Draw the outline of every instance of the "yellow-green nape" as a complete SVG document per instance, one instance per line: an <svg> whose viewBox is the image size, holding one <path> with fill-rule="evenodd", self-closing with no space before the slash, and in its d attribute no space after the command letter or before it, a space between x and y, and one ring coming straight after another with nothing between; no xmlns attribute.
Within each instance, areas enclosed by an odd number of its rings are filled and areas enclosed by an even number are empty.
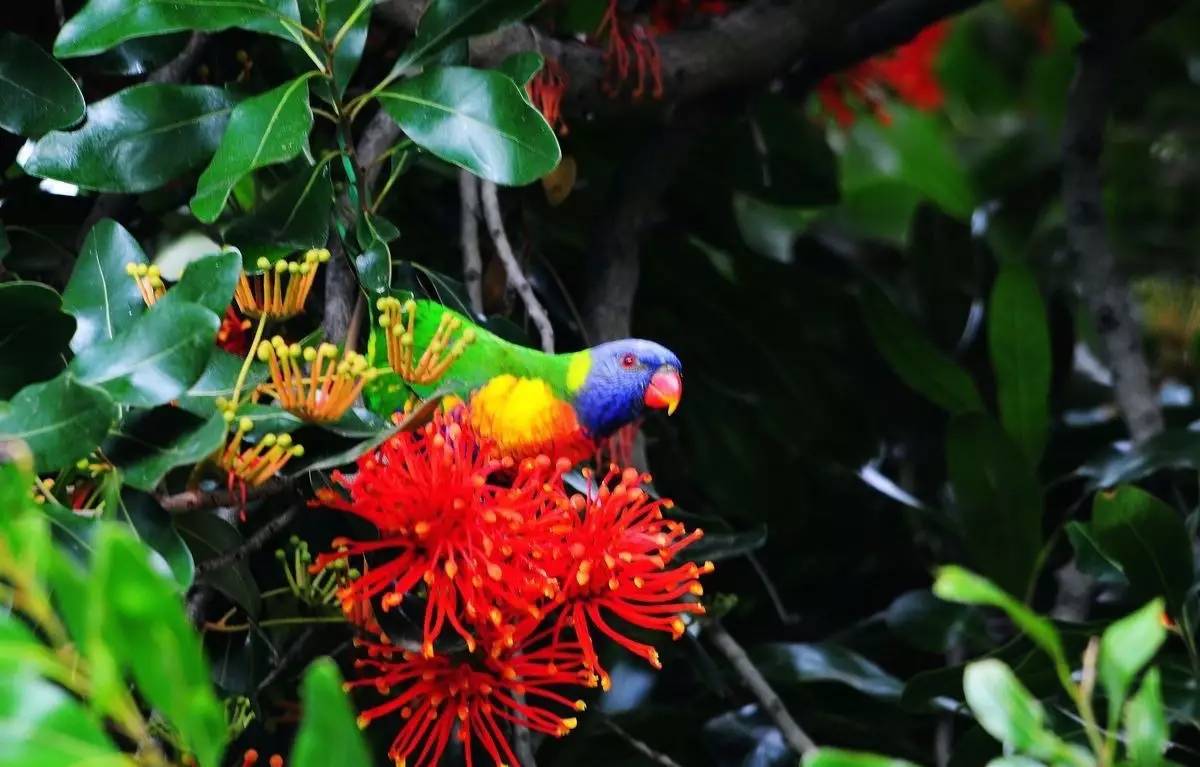
<svg viewBox="0 0 1200 767"><path fill-rule="evenodd" d="M566 385L568 392L575 393L582 387L586 380L592 364L591 354L588 349L571 354L566 377Z"/></svg>

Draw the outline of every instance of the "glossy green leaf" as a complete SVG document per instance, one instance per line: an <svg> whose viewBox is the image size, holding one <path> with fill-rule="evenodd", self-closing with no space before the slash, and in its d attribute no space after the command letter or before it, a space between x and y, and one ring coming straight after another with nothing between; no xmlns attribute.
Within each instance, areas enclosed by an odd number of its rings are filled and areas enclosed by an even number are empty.
<svg viewBox="0 0 1200 767"><path fill-rule="evenodd" d="M115 338L134 324L146 311L145 303L135 282L126 272L126 265L146 263L146 257L135 239L121 225L110 219L103 219L94 225L85 240L62 299L63 310L76 318L76 330L70 345L76 353Z"/></svg>
<svg viewBox="0 0 1200 767"><path fill-rule="evenodd" d="M806 755L803 760L803 767L916 767L913 763L897 758L862 752L855 752L832 748L821 748Z"/></svg>
<svg viewBox="0 0 1200 767"><path fill-rule="evenodd" d="M129 40L90 59L89 64L104 74L124 76L135 76L146 75L166 64L180 54L189 41L190 34L185 32Z"/></svg>
<svg viewBox="0 0 1200 767"><path fill-rule="evenodd" d="M1158 767L1167 763L1162 759L1168 743L1169 729L1163 705L1161 676L1158 668L1152 668L1144 675L1139 691L1130 701L1125 710L1124 727L1126 749L1129 761L1138 767Z"/></svg>
<svg viewBox="0 0 1200 767"><path fill-rule="evenodd" d="M334 193L328 164L323 164L317 169L306 169L278 189L249 215L234 222L225 233L225 239L245 252L254 245L266 245L282 249L297 250L324 247L328 239Z"/></svg>
<svg viewBox="0 0 1200 767"><path fill-rule="evenodd" d="M290 160L305 150L314 117L309 104L308 75L304 75L272 90L241 102L235 107L214 157L199 179L196 193L190 202L195 216L206 223L217 219L234 187L245 175L261 167Z"/></svg>
<svg viewBox="0 0 1200 767"><path fill-rule="evenodd" d="M1095 496L1091 529L1097 542L1109 557L1120 565L1136 598L1146 600L1160 596L1165 598L1170 615L1181 616L1184 596L1194 580L1193 562L1189 537L1180 514L1164 502L1134 486L1121 486L1112 491L1101 491Z"/></svg>
<svg viewBox="0 0 1200 767"><path fill-rule="evenodd" d="M1200 432L1189 429L1174 428L1166 430L1140 443L1122 447L1109 446L1101 454L1078 467L1074 473L1079 476L1088 477L1088 489L1110 488L1122 484L1136 481L1166 469L1200 469Z"/></svg>
<svg viewBox="0 0 1200 767"><path fill-rule="evenodd" d="M153 568L145 547L126 532L115 526L105 526L98 534L89 587L94 614L89 624L88 648L101 644L107 648L120 668L134 680L142 697L177 731L185 747L195 755L200 767L217 767L228 735L223 710L211 687L209 670L199 639L186 617L175 586Z"/></svg>
<svg viewBox="0 0 1200 767"><path fill-rule="evenodd" d="M50 130L67 127L80 121L84 117L85 104L81 91L72 76L58 62L35 43L23 36L0 30L0 128L24 136L39 136Z"/></svg>
<svg viewBox="0 0 1200 767"><path fill-rule="evenodd" d="M244 359L218 348L213 351L200 377L179 400L180 407L206 418L216 412L215 400L219 397L231 398ZM246 391L264 381L270 374L265 364L255 360L248 371L245 383Z"/></svg>
<svg viewBox="0 0 1200 767"><path fill-rule="evenodd" d="M75 320L61 310L62 299L51 287L31 282L11 282L0 284L0 359L8 363L0 365L0 399L7 399L24 386L52 378L65 367L64 353L75 330Z"/></svg>
<svg viewBox="0 0 1200 767"><path fill-rule="evenodd" d="M359 64L366 44L368 30L370 25L372 0L329 0L326 4L326 37L331 46L336 39L339 44L333 55L333 80L336 97L340 99L343 95Z"/></svg>
<svg viewBox="0 0 1200 767"><path fill-rule="evenodd" d="M1052 369L1051 342L1044 303L1035 277L1026 264L1009 262L1002 265L992 290L988 308L988 342L997 385L997 401L1001 422L1008 433L1022 448L1030 462L1035 465L1040 461L1049 430L1049 399Z"/></svg>
<svg viewBox="0 0 1200 767"><path fill-rule="evenodd" d="M533 51L522 51L508 56L495 67L496 70L508 76L517 85L522 88L528 84L541 69L545 61L544 57L540 53Z"/></svg>
<svg viewBox="0 0 1200 767"><path fill-rule="evenodd" d="M1098 674L1108 696L1110 721L1116 721L1136 676L1154 657L1166 638L1166 631L1162 622L1164 605L1162 599L1155 599L1137 611L1113 623L1106 628L1101 638Z"/></svg>
<svg viewBox="0 0 1200 767"><path fill-rule="evenodd" d="M984 578L956 566L939 567L933 589L934 594L945 600L966 604L995 607L1003 610L1016 625L1023 632L1048 655L1054 663L1061 679L1069 678L1070 669L1059 633L1048 619L1038 615Z"/></svg>
<svg viewBox="0 0 1200 767"><path fill-rule="evenodd" d="M92 190L125 193L135 193L153 190L203 165L214 154L233 109L234 98L220 87L147 83L128 88L88 106L86 123L76 131L49 133L34 144L32 152L22 166L31 175L59 180Z"/></svg>
<svg viewBox="0 0 1200 767"><path fill-rule="evenodd" d="M945 654L953 647L990 646L981 612L971 607L952 603L939 599L925 589L916 589L905 593L896 598L882 615L891 632L914 647L932 653Z"/></svg>
<svg viewBox="0 0 1200 767"><path fill-rule="evenodd" d="M374 225L373 220L385 221L366 214L361 220L360 230L358 234L360 242L364 242L362 251L354 257L354 265L361 286L368 296L378 297L387 295L391 285L391 275L392 269L391 252L386 240Z"/></svg>
<svg viewBox="0 0 1200 767"><path fill-rule="evenodd" d="M89 767L133 767L135 763L131 758L119 752L105 733L103 726L89 710L61 688L40 677L32 669L19 667L13 668L0 668L0 767L78 767L85 764Z"/></svg>
<svg viewBox="0 0 1200 767"><path fill-rule="evenodd" d="M767 543L768 533L766 527L761 525L748 530L736 532L710 532L706 529L705 536L681 552L684 559L697 562L710 561L719 561L744 556L761 548Z"/></svg>
<svg viewBox="0 0 1200 767"><path fill-rule="evenodd" d="M100 53L127 40L187 30L214 31L238 27L291 39L296 37L299 17L295 0L91 0L61 28L54 46L54 55L65 58Z"/></svg>
<svg viewBox="0 0 1200 767"><path fill-rule="evenodd" d="M420 63L455 41L490 32L506 24L520 20L534 11L541 4L541 0L432 0L425 9L419 22L416 34L406 51L402 54L393 67L393 74Z"/></svg>
<svg viewBox="0 0 1200 767"><path fill-rule="evenodd" d="M886 700L898 700L903 689L903 683L868 659L840 645L826 642L818 644L788 643L771 643L752 649L751 656L757 668L772 682L778 684L797 684L817 682L832 682L845 685L864 694Z"/></svg>
<svg viewBox="0 0 1200 767"><path fill-rule="evenodd" d="M1121 570L1120 565L1108 556L1097 541L1089 523L1074 521L1067 523L1064 529L1075 553L1075 563L1079 570L1097 579L1100 583L1128 585L1128 582Z"/></svg>
<svg viewBox="0 0 1200 767"><path fill-rule="evenodd" d="M949 426L946 447L949 477L955 493L954 509L970 560L975 567L1009 593L1024 595L1033 579L1041 551L1043 499L1037 478L1024 453L990 416L983 413L968 413L953 417Z"/></svg>
<svg viewBox="0 0 1200 767"><path fill-rule="evenodd" d="M146 407L167 403L190 388L201 375L214 348L214 341L219 322L212 312L197 304L182 302L165 302L156 306L120 335L113 339L82 350L67 369L81 381L105 389L118 403Z"/></svg>
<svg viewBox="0 0 1200 767"><path fill-rule="evenodd" d="M109 515L127 524L133 533L155 553L161 556L182 593L191 585L194 575L194 561L190 551L175 528L171 515L160 506L152 495L127 488L118 495L114 509Z"/></svg>
<svg viewBox="0 0 1200 767"><path fill-rule="evenodd" d="M918 393L951 413L960 413L984 410L982 399L974 383L966 371L937 348L893 303L882 289L869 282L862 286L861 304L865 321L879 351L902 380Z"/></svg>
<svg viewBox="0 0 1200 767"><path fill-rule="evenodd" d="M461 67L434 68L393 86L378 96L382 106L416 144L449 162L464 168L481 177L501 184L522 185L539 179L558 164L561 153L555 134L539 111L527 103L512 80L499 72Z"/></svg>
<svg viewBox="0 0 1200 767"><path fill-rule="evenodd" d="M34 454L38 472L48 472L62 468L89 454L103 439L116 417L118 407L105 391L85 384L69 374L65 373L50 381L25 387L13 397L6 412L0 416L0 436L24 440Z"/></svg>
<svg viewBox="0 0 1200 767"><path fill-rule="evenodd" d="M241 272L241 259L238 253L231 251L202 257L188 264L180 280L166 294L158 303L193 303L205 307L219 317L223 316L232 299L234 290Z"/></svg>
<svg viewBox="0 0 1200 767"><path fill-rule="evenodd" d="M303 716L289 760L292 767L368 767L373 763L360 730L356 723L356 715L342 687L343 681L335 663L328 658L319 658L308 667L301 686L301 700Z"/></svg>
<svg viewBox="0 0 1200 767"><path fill-rule="evenodd" d="M201 510L179 516L175 521L180 534L192 553L195 563L199 564L219 556L242 544L242 536L233 525L208 510ZM220 568L205 575L204 580L209 583L246 611L251 618L257 618L261 607L261 599L258 588L246 562L240 561L227 567Z"/></svg>
<svg viewBox="0 0 1200 767"><path fill-rule="evenodd" d="M176 467L198 462L213 452L222 444L227 426L221 417L215 414L204 421L179 408L164 406L150 410L139 410L128 415L113 431L104 448L105 457L121 470L125 484L149 492L153 491L169 470Z"/></svg>

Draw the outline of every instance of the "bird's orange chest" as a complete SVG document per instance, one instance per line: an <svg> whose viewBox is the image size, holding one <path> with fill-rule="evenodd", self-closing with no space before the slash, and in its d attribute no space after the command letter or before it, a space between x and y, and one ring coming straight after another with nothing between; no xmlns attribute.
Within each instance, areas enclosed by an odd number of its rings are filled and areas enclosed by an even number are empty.
<svg viewBox="0 0 1200 767"><path fill-rule="evenodd" d="M504 454L516 460L543 454L555 459L566 457L574 462L587 457L594 451L594 444L581 427L572 406L557 397L548 385L540 379L519 378L507 374L493 378L471 396L469 403L472 425L481 436L494 442Z"/></svg>

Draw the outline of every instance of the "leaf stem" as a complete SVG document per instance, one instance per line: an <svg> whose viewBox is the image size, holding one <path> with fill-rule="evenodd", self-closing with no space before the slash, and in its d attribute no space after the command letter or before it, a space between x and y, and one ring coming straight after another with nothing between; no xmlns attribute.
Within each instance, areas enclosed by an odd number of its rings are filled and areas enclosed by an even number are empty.
<svg viewBox="0 0 1200 767"><path fill-rule="evenodd" d="M266 322L266 314L264 311L260 316L259 320L252 343L244 361L235 384L232 396L232 405L235 409L239 401L241 390L244 385L257 350L262 338Z"/></svg>

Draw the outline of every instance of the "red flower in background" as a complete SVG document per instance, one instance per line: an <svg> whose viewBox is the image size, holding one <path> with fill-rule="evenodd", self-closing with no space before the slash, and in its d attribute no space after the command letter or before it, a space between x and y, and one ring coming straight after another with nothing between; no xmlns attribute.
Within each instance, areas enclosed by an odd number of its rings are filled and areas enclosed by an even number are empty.
<svg viewBox="0 0 1200 767"><path fill-rule="evenodd" d="M856 118L853 102L866 106L884 125L891 121L884 105L889 94L919 110L932 111L944 104L944 93L935 69L936 60L949 31L949 21L940 21L921 31L914 39L890 52L874 57L827 78L818 85L817 95L825 109L844 127L852 125Z"/></svg>
<svg viewBox="0 0 1200 767"><path fill-rule="evenodd" d="M244 357L249 351L251 336L249 332L251 325L250 321L241 317L232 306L227 306L217 334L217 346L239 357Z"/></svg>

